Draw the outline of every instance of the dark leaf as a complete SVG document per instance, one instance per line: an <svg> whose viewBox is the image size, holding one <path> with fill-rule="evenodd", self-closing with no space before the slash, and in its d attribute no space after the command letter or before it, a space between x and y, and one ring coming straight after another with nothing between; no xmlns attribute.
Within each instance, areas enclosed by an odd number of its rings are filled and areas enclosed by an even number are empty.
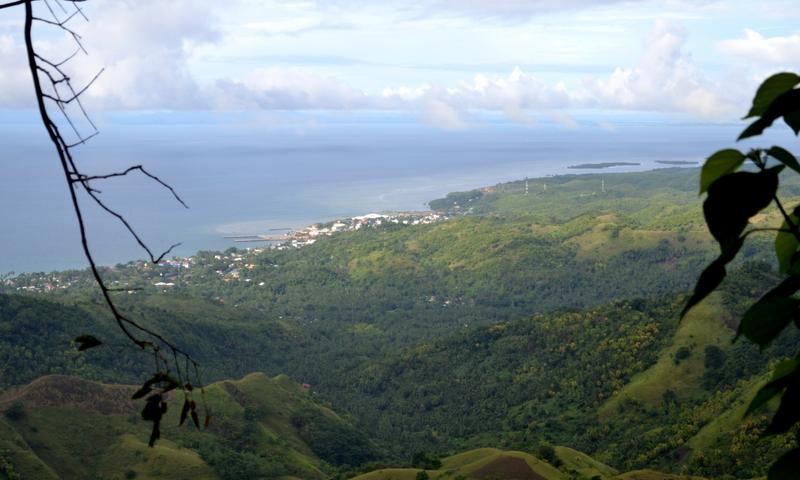
<svg viewBox="0 0 800 480"><path fill-rule="evenodd" d="M745 416L749 416L768 402L773 398L778 395L784 390L785 386L781 386L777 384L770 383L761 388L751 402L746 411Z"/></svg>
<svg viewBox="0 0 800 480"><path fill-rule="evenodd" d="M743 335L763 349L773 340L790 324L797 313L800 301L792 298L774 296L762 298L748 309L739 325L736 339Z"/></svg>
<svg viewBox="0 0 800 480"><path fill-rule="evenodd" d="M748 416L768 402L777 395L779 395L797 376L798 368L800 364L797 359L787 359L777 364L774 369L770 382L761 388L749 405L745 415Z"/></svg>
<svg viewBox="0 0 800 480"><path fill-rule="evenodd" d="M705 298L717 288L722 282L726 275L726 264L733 260L741 247L743 243L741 239L737 239L737 241L727 246L721 255L710 264L701 274L698 280L693 293L680 315L681 319L687 314L689 310Z"/></svg>
<svg viewBox="0 0 800 480"><path fill-rule="evenodd" d="M797 134L800 129L800 120L798 112L800 109L800 90L793 89L786 92L777 97L761 117L745 129L740 135L739 140L762 134L765 129L769 127L779 118L784 117L785 121L793 130Z"/></svg>
<svg viewBox="0 0 800 480"><path fill-rule="evenodd" d="M160 438L160 421L154 421L153 427L151 433L148 445L152 448L157 440Z"/></svg>
<svg viewBox="0 0 800 480"><path fill-rule="evenodd" d="M755 173L749 172L739 172L723 176L713 183L708 190L708 196L703 205L704 215L710 231L714 237L720 244L724 252L726 245L736 241L747 225L750 218L769 205L775 195L778 185L778 174L784 167L780 166Z"/></svg>
<svg viewBox="0 0 800 480"><path fill-rule="evenodd" d="M213 417L211 415L207 414L206 414L204 422L204 428L207 429L208 429L209 426Z"/></svg>
<svg viewBox="0 0 800 480"><path fill-rule="evenodd" d="M165 393L176 388L179 384L175 379L168 374L161 372L159 372L145 382L140 390L137 391L132 398L135 399L141 398L153 391L153 387L156 386L161 389L161 393Z"/></svg>
<svg viewBox="0 0 800 480"><path fill-rule="evenodd" d="M166 373L160 372L154 376L151 380L153 384L158 383L163 393L167 392L176 388L179 386L179 382L174 378L170 375Z"/></svg>
<svg viewBox="0 0 800 480"><path fill-rule="evenodd" d="M783 115L785 123L793 130L796 135L800 132L800 109L796 109L796 110L786 113Z"/></svg>
<svg viewBox="0 0 800 480"><path fill-rule="evenodd" d="M132 399L138 399L142 398L153 391L151 387L149 385L145 384L138 390L133 394Z"/></svg>
<svg viewBox="0 0 800 480"><path fill-rule="evenodd" d="M783 72L771 76L764 81L758 89L753 101L752 107L745 118L748 118L763 115L776 98L782 94L792 89L800 83L800 76L790 72Z"/></svg>
<svg viewBox="0 0 800 480"><path fill-rule="evenodd" d="M189 401L187 398L184 402L181 412L179 425L183 425L187 417L190 407Z"/></svg>
<svg viewBox="0 0 800 480"><path fill-rule="evenodd" d="M165 393L175 389L179 386L179 383L173 379L170 379L172 380L163 383L161 387L162 391L162 393Z"/></svg>
<svg viewBox="0 0 800 480"><path fill-rule="evenodd" d="M745 160L745 155L739 151L734 149L724 149L715 153L708 158L702 168L700 179L700 194L706 192L710 185L719 178L725 175L735 172L742 164Z"/></svg>
<svg viewBox="0 0 800 480"><path fill-rule="evenodd" d="M800 471L800 448L796 448L787 452L771 465L768 471L767 480L796 480Z"/></svg>
<svg viewBox="0 0 800 480"><path fill-rule="evenodd" d="M793 319L796 315L800 301L790 297L800 289L800 276L790 276L766 294L748 309L740 323L735 340L742 334L762 348L769 344Z"/></svg>
<svg viewBox="0 0 800 480"><path fill-rule="evenodd" d="M198 415L196 411L197 410L192 409L190 413L192 419L197 429L200 429L200 425Z"/></svg>
<svg viewBox="0 0 800 480"><path fill-rule="evenodd" d="M800 408L797 408L800 403L800 385L797 381L797 377L791 377L794 381L787 387L782 397L778 409L772 419L772 421L762 436L766 436L780 434L788 432L800 419Z"/></svg>
<svg viewBox="0 0 800 480"><path fill-rule="evenodd" d="M76 338L75 338L74 342L78 343L77 351L84 351L88 349L96 347L103 343L95 337L91 335L82 335Z"/></svg>
<svg viewBox="0 0 800 480"><path fill-rule="evenodd" d="M790 152L782 148L777 146L772 146L767 152L768 155L776 159L788 167L797 172L800 173L800 164L795 156Z"/></svg>
<svg viewBox="0 0 800 480"><path fill-rule="evenodd" d="M162 415L160 404L162 400L161 396L158 393L147 398L145 406L141 413L142 419L149 421L153 421L160 420Z"/></svg>

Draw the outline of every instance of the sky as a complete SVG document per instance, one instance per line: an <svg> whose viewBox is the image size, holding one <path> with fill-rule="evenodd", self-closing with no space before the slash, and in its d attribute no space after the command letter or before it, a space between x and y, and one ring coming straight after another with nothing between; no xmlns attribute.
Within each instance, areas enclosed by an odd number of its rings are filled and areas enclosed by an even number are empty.
<svg viewBox="0 0 800 480"><path fill-rule="evenodd" d="M800 66L800 3L795 1L631 0L419 0L415 1L315 0L89 0L84 7L89 23L76 16L69 25L82 35L88 54L80 53L68 65L76 81L87 81L102 68L106 70L84 96L87 104L97 116L109 112L188 112L188 116L248 112L262 115L266 123L314 119L332 114L345 118L369 111L374 122L403 115L437 130L478 129L489 117L534 127L542 118L576 128L575 115L588 114L602 120L629 113L655 119L673 116L707 122L734 121L742 116L758 83L771 73ZM32 108L34 102L21 39L22 9L0 9L0 111L13 112ZM74 48L71 40L47 25L36 26L37 48L56 60L68 56ZM43 2L37 2L38 15L48 17Z"/></svg>

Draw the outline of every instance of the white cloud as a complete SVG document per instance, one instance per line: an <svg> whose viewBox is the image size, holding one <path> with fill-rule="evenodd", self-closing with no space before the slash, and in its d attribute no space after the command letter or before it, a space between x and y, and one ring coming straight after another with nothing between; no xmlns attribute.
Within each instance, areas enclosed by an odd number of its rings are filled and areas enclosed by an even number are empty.
<svg viewBox="0 0 800 480"><path fill-rule="evenodd" d="M33 90L30 73L27 67L24 44L17 42L11 35L0 35L0 62L4 65L0 69L0 106L15 108L35 108Z"/></svg>
<svg viewBox="0 0 800 480"><path fill-rule="evenodd" d="M751 29L745 29L743 38L731 39L722 41L716 46L721 52L743 60L761 65L776 66L782 66L796 68L800 59L800 33L789 36L764 37L761 33Z"/></svg>
<svg viewBox="0 0 800 480"><path fill-rule="evenodd" d="M687 35L686 29L667 21L660 20L655 25L646 42L644 51L636 67L626 68L618 68L606 79L596 79L588 83L589 90L599 106L624 109L686 112L709 117L724 115L731 111L732 105L718 94L719 87L701 73L688 54L683 51Z"/></svg>
<svg viewBox="0 0 800 480"><path fill-rule="evenodd" d="M431 3L440 8L445 8L451 10L485 14L490 16L497 15L518 15L522 14L533 15L568 10L589 9L608 4L619 3L632 3L637 0L435 0Z"/></svg>
<svg viewBox="0 0 800 480"><path fill-rule="evenodd" d="M271 68L257 70L240 80L220 79L209 92L214 98L214 103L218 108L284 110L315 109L327 109L334 110L370 107L368 96L363 92L333 78L319 75L299 69Z"/></svg>
<svg viewBox="0 0 800 480"><path fill-rule="evenodd" d="M435 127L447 130L461 130L467 128L468 124L464 117L463 112L459 112L455 106L434 96L430 96L425 99L423 103L422 118L425 122Z"/></svg>
<svg viewBox="0 0 800 480"><path fill-rule="evenodd" d="M199 88L188 66L188 60L197 45L218 39L211 8L212 2L205 0L173 0L166 2L155 0L97 0L89 13L91 21L78 26L90 55L79 55L70 64L77 82L88 79L103 67L106 71L89 91L86 99L89 104L106 108L129 109L149 108L164 109L197 108L207 106L200 96ZM69 52L70 43L68 38L60 43L61 56ZM59 54L51 53L56 59Z"/></svg>
<svg viewBox="0 0 800 480"><path fill-rule="evenodd" d="M561 82L551 72L539 76L515 67L508 75L478 75L466 83L451 75L449 79L403 78L404 68L380 67L398 76L387 76L373 92L358 84L358 75L343 76L337 65L310 65L303 68L264 68L260 62L249 64L244 56L232 72L222 56L219 70L212 68L200 74L192 67L197 55L207 54L211 46L224 52L264 45L250 42L294 42L293 34L325 23L325 16L316 11L323 7L313 2L285 2L283 13L272 19L262 14L233 25L218 20L219 3L208 0L93 0L90 13L92 21L80 27L91 55L79 55L71 64L77 82L89 78L102 66L107 70L86 96L92 109L168 109L331 110L364 109L415 111L426 122L448 129L466 128L474 111L502 112L514 122L533 124L535 115L543 115L571 128L577 125L563 110L581 108L675 111L710 116L728 113L729 105L717 92L719 88L701 72L684 49L688 32L669 21L658 21L645 44L640 60L634 66L618 68L606 77L589 78L582 84L573 77ZM512 12L522 10L528 12L589 7L591 2L573 0L565 2L508 0L463 2L430 0L423 4L474 11ZM0 106L17 107L30 89L24 62L18 68L0 70ZM18 38L0 35L0 52L4 67L10 58L24 54ZM70 53L68 41L49 38L40 45L55 59ZM371 30L365 41L373 40L391 56L413 55L407 51L396 51L398 42L379 43L386 38ZM230 7L253 13L262 2L237 0ZM514 43L502 38L485 51L507 51ZM527 39L533 44L541 44L540 37L527 37L518 28L515 42ZM261 38L261 31L274 32L277 28L281 38ZM313 58L316 38L303 40ZM444 55L449 47L430 45ZM333 1L326 9L346 7ZM473 31L461 25L463 35ZM368 70L376 67L354 66Z"/></svg>

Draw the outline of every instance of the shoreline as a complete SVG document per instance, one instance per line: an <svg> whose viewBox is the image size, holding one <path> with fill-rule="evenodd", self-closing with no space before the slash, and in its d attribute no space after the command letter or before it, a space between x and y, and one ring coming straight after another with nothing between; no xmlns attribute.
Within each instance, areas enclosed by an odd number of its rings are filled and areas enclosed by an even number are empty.
<svg viewBox="0 0 800 480"><path fill-rule="evenodd" d="M261 223L266 222L275 222L270 228L266 223L264 228L259 231L268 231L277 226L284 227L289 223L294 223L298 226L294 229L306 229L314 225L331 223L349 216L342 215L292 220L254 220L235 222L208 227L207 233L203 236L205 240L203 245L176 257L189 257L194 256L203 251L223 251L227 248L236 247L236 243L227 241L224 237L231 236L243 236L252 237L259 234L233 231L220 231L220 227ZM612 175L622 175L632 173L642 173L659 170L682 169L699 169L700 164L687 164L659 163L659 160L649 162L641 162L638 168L617 167L612 170L592 171L568 171L567 166L562 165L557 173L547 174L539 174L534 177L527 177L528 180L542 179L565 176ZM489 186L522 181L526 178L521 172L513 175L498 175L495 181L488 179L479 184L471 182L463 187L443 193L435 198L430 198L420 205L420 209L384 209L376 210L381 214L398 212L417 213L429 211L429 203L437 199L445 197L447 193L461 192L481 189ZM41 269L10 269L7 273L0 269L0 275L13 272L15 276L24 274L75 271L80 271L87 268L81 257L80 264L69 264ZM141 261L141 258L130 258L113 261L99 261L98 266L110 268L118 264ZM361 215L353 215L349 218L357 217ZM254 242L253 248L257 247Z"/></svg>

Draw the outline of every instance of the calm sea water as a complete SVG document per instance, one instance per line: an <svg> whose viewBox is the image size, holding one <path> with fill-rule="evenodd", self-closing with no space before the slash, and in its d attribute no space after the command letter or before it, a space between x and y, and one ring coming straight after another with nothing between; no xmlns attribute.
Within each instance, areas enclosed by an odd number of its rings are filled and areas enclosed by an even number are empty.
<svg viewBox="0 0 800 480"><path fill-rule="evenodd" d="M151 182L134 177L97 184L109 204L128 216L148 243L158 250L182 241L175 254L188 255L202 249L225 249L235 244L224 235L268 233L273 229L300 227L318 221L378 211L426 209L426 202L447 193L527 177L579 172L566 167L578 163L621 161L642 163L627 170L658 169L657 160L700 161L715 149L730 146L740 126L647 122L631 120L617 122L612 130L586 120L577 130L549 124L526 127L492 122L460 132L442 132L407 121L373 123L362 119L282 126L265 121L185 121L180 117L162 121L148 116L107 120L101 135L77 151L79 161L90 175L141 163L175 187L191 208L187 211ZM45 271L86 266L63 178L42 130L34 123L5 121L0 132L0 272ZM91 245L101 263L111 264L144 257L119 226L89 206Z"/></svg>

